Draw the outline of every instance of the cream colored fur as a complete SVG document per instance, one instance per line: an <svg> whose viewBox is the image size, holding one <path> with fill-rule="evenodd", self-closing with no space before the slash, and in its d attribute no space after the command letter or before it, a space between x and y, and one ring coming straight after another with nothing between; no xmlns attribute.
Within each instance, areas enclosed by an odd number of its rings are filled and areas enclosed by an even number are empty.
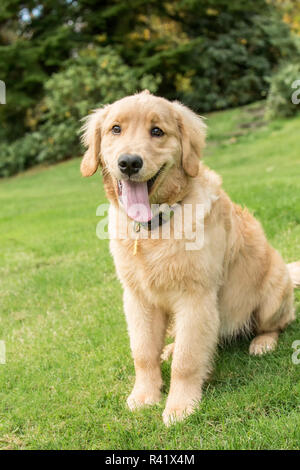
<svg viewBox="0 0 300 470"><path fill-rule="evenodd" d="M186 251L186 239L174 240L174 220L171 221L171 239L140 239L134 256L134 239L112 239L109 246L124 290L124 307L137 379L127 402L130 410L160 401L162 383L160 363L167 327L171 329L175 341L164 353L165 358L173 354L170 389L163 416L164 422L168 425L176 420L180 420L192 412L201 398L202 385L210 373L217 345L221 338L231 337L239 332L252 329L256 334L250 345L250 354L262 354L275 348L279 332L294 319L293 286L287 267L278 252L269 245L260 224L248 211L234 204L222 189L220 178L199 161L205 141L205 126L202 120L186 107L143 92L126 98L95 112L86 120L84 140L88 148L81 165L82 176L90 176L101 165L107 195L111 202L110 215L110 232L114 230L119 211L123 210L118 203L117 180L122 178L116 161L121 153L140 154L144 162L140 177L142 181L149 180L165 163L165 170L158 178L150 194L150 203L204 204L204 247L193 251ZM150 136L150 126L159 126L166 133L161 139ZM123 131L117 136L112 134L111 129L118 123Z"/></svg>

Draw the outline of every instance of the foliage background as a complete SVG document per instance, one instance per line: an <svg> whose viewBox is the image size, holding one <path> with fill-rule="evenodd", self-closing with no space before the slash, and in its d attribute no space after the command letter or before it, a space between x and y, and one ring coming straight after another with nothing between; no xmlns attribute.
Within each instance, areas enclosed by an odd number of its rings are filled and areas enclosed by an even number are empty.
<svg viewBox="0 0 300 470"><path fill-rule="evenodd" d="M7 83L7 104L0 107L0 176L8 176L34 165L52 163L80 155L79 133L80 119L94 108L144 88L172 99L179 99L200 113L208 113L209 138L206 153L210 167L222 175L225 189L233 200L246 205L262 223L272 245L281 252L286 262L300 259L300 224L299 135L300 115L294 117L300 106L291 106L290 85L299 75L300 2L291 0L146 0L0 0L0 79ZM7 363L0 366L0 449L300 449L299 366L292 363L292 343L300 338L299 291L295 292L297 319L281 336L278 349L269 356L249 357L247 338L222 347L210 382L205 385L204 398L198 411L181 424L166 429L161 418L170 380L170 362L162 365L165 384L162 403L133 414L124 406L135 376L122 307L122 296L106 241L95 238L95 203L105 202L104 190L97 179L87 180L79 177L79 162L75 159L47 168L34 168L14 178L3 178L0 185L1 226L0 237L0 339L6 342Z"/></svg>
<svg viewBox="0 0 300 470"><path fill-rule="evenodd" d="M286 64L299 61L299 48L295 36L299 31L300 13L299 2L290 0L231 0L181 0L174 2L162 0L72 0L2 0L0 8L0 79L5 81L7 89L7 104L0 107L0 176L8 176L38 163L59 161L81 153L78 134L79 120L93 108L144 88L171 99L179 99L201 113L243 105L266 97L273 72L283 60Z"/></svg>

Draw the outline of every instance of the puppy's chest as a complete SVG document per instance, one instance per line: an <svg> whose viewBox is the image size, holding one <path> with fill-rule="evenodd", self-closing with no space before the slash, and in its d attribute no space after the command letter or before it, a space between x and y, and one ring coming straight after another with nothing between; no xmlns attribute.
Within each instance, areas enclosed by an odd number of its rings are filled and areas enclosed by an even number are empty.
<svg viewBox="0 0 300 470"><path fill-rule="evenodd" d="M185 249L184 241L180 240L145 240L143 239L136 242L133 240L120 240L111 242L111 249L115 262L117 271L121 281L134 288L139 288L143 290L149 290L158 291L183 287L186 282L188 284L193 275L194 267L193 260L190 255Z"/></svg>

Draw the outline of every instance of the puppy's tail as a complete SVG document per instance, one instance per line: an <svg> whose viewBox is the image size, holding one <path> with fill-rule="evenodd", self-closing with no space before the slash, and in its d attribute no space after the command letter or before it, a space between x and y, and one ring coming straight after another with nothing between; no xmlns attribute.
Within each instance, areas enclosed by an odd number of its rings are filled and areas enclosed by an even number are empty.
<svg viewBox="0 0 300 470"><path fill-rule="evenodd" d="M289 272L295 289L300 287L300 261L296 261L298 262L294 262L287 265Z"/></svg>

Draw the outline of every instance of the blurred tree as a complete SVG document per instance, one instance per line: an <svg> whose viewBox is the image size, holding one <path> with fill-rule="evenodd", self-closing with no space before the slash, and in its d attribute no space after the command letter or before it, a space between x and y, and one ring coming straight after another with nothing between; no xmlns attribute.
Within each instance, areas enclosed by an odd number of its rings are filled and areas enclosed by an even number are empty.
<svg viewBox="0 0 300 470"><path fill-rule="evenodd" d="M0 13L0 78L6 82L7 88L7 105L0 107L0 119L1 123L0 138L4 133L9 140L17 138L26 131L26 112L43 96L43 84L52 73L58 70L71 53L76 37L73 30L68 23L73 13L72 2L65 0L47 0L42 2L35 0L24 1L20 0L1 0Z"/></svg>
<svg viewBox="0 0 300 470"><path fill-rule="evenodd" d="M234 0L230 2L223 0L183 0L175 2L164 2L165 9L160 14L153 8L151 12L143 16L144 24L135 30L135 36L130 38L135 39L139 31L139 37L133 42L136 48L130 57L127 51L123 52L132 63L141 65L143 71L154 73L163 71L163 80L159 91L165 96L182 100L198 111L206 112L215 109L220 109L248 103L266 96L272 71L282 59L286 59L296 53L295 45L287 27L282 21L274 8L264 0ZM146 29L148 38L143 37Z"/></svg>
<svg viewBox="0 0 300 470"><path fill-rule="evenodd" d="M268 0L274 3L275 5L281 12L283 16L283 21L288 24L291 28L293 32L300 36L300 4L299 0Z"/></svg>
<svg viewBox="0 0 300 470"><path fill-rule="evenodd" d="M117 52L127 66L133 67L138 81L145 74L163 77L157 93L172 99L181 99L198 111L203 112L244 104L264 97L268 89L271 72L283 58L287 59L297 53L289 30L274 7L274 0L192 0L180 0L173 2L168 0L94 0L1 0L0 11L0 79L5 81L7 86L7 104L0 107L0 140L13 141L31 130L36 110L46 94L45 84L53 74L59 72L70 58L76 59L82 49L110 46Z"/></svg>
<svg viewBox="0 0 300 470"><path fill-rule="evenodd" d="M44 84L48 78L62 67L67 59L76 55L80 49L90 45L99 45L106 44L123 45L123 49L130 49L129 45L123 44L126 34L139 26L139 12L143 11L151 5L152 1L138 0L121 1L117 0L102 0L101 2L93 0L1 0L0 11L0 79L5 81L7 85L7 105L0 107L0 138L14 139L20 137L28 128L26 116L42 97L44 93Z"/></svg>

